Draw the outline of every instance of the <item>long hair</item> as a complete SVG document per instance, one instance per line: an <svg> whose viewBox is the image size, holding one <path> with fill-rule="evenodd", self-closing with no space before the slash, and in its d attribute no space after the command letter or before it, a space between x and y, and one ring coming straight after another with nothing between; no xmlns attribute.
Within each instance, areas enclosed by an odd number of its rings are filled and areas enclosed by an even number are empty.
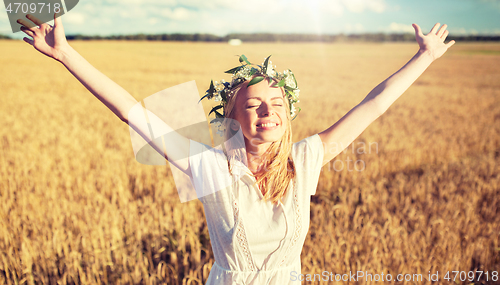
<svg viewBox="0 0 500 285"><path fill-rule="evenodd" d="M292 147L292 136L290 108L289 102L283 88L280 87L284 97L284 101L287 108L286 116L287 122L287 126L283 135L280 140L273 142L262 156L262 160L261 167L256 175L257 185L264 197L264 201L270 201L276 204L281 201L295 176L295 166L291 155ZM235 106L236 98L241 88L245 84L241 82L232 92L224 109L224 117L234 119L235 115ZM232 132L231 128L227 125L226 130ZM230 171L232 167L228 160Z"/></svg>

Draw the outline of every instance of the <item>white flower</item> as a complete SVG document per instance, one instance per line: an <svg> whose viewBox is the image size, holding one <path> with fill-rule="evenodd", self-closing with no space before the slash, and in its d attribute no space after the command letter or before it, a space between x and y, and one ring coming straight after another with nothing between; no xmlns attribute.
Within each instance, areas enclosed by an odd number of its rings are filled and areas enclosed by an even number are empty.
<svg viewBox="0 0 500 285"><path fill-rule="evenodd" d="M294 105L292 105L291 108L291 116L294 117L295 115L296 109Z"/></svg>
<svg viewBox="0 0 500 285"><path fill-rule="evenodd" d="M299 95L300 89L296 89L295 91L294 89L294 94L297 99L298 99Z"/></svg>
<svg viewBox="0 0 500 285"><path fill-rule="evenodd" d="M296 88L297 87L294 79L292 74L290 73L292 72L285 71L285 84L290 87L292 88Z"/></svg>
<svg viewBox="0 0 500 285"><path fill-rule="evenodd" d="M214 101L217 102L218 102L222 101L222 97L221 97L220 93L217 93L214 97Z"/></svg>
<svg viewBox="0 0 500 285"><path fill-rule="evenodd" d="M275 76L275 72L276 73L274 69L270 66L269 65L266 71L266 75L271 77Z"/></svg>
<svg viewBox="0 0 500 285"><path fill-rule="evenodd" d="M266 74L267 76L271 76L271 77L275 75L276 72L275 71L272 64L272 61L268 61L268 65L267 67Z"/></svg>
<svg viewBox="0 0 500 285"><path fill-rule="evenodd" d="M222 84L217 84L219 85L215 86L215 89L219 92L225 89L225 86Z"/></svg>
<svg viewBox="0 0 500 285"><path fill-rule="evenodd" d="M252 68L246 65L238 71L235 75L235 77L240 78L245 78L243 79L248 80L252 77L250 75L251 69Z"/></svg>

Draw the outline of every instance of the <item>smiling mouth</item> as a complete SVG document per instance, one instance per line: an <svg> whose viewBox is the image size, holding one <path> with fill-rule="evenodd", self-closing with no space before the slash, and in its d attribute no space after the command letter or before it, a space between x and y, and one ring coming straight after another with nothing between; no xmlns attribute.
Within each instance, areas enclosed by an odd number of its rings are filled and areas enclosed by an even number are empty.
<svg viewBox="0 0 500 285"><path fill-rule="evenodd" d="M279 124L275 123L266 123L262 124L257 124L257 128L260 129L272 129L276 128Z"/></svg>
<svg viewBox="0 0 500 285"><path fill-rule="evenodd" d="M258 124L256 125L258 129L259 128L272 128L278 126L278 124L277 123L269 122L271 123Z"/></svg>

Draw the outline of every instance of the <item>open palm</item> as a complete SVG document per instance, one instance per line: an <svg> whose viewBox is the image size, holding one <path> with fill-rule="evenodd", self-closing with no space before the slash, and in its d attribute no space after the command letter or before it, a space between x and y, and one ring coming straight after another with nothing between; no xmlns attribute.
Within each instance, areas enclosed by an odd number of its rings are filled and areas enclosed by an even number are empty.
<svg viewBox="0 0 500 285"><path fill-rule="evenodd" d="M447 26L446 24L440 27L440 23L436 23L429 33L426 35L423 34L421 28L416 24L412 24L415 30L416 40L419 45L422 52L427 52L432 55L435 60L440 57L456 42L453 40L446 44L444 42L449 33L447 29L446 31Z"/></svg>
<svg viewBox="0 0 500 285"><path fill-rule="evenodd" d="M25 19L18 19L18 23L22 25L21 30L33 39L25 37L22 39L26 42L32 45L36 49L42 53L50 57L60 61L63 49L68 46L61 20L57 12L54 16L54 26L44 23L32 15L27 15L25 17L40 27L30 28Z"/></svg>

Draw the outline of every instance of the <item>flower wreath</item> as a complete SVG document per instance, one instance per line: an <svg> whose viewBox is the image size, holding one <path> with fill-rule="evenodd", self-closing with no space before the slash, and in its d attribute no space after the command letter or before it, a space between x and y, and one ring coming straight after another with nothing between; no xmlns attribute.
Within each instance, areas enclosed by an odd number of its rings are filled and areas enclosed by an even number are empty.
<svg viewBox="0 0 500 285"><path fill-rule="evenodd" d="M271 86L274 87L283 87L289 103L292 120L297 116L294 104L300 101L298 99L300 90L297 86L297 82L294 75L290 69L286 70L282 73L276 72L276 66L272 67L272 63L269 59L271 55L267 57L262 65L255 65L249 62L245 55L242 55L238 58L241 65L226 71L225 73L233 74L231 82L227 82L223 80L219 82L212 80L209 88L199 102L205 98L209 100L213 99L220 104L212 108L208 115L215 113L216 117L215 119L211 120L211 123L217 123L220 131L220 119L224 119L224 110L229 98L234 94L234 88L245 81L250 80L247 87L258 83L267 78L272 80L276 79L278 82ZM218 110L222 109L222 113ZM302 109L298 108L299 112Z"/></svg>

